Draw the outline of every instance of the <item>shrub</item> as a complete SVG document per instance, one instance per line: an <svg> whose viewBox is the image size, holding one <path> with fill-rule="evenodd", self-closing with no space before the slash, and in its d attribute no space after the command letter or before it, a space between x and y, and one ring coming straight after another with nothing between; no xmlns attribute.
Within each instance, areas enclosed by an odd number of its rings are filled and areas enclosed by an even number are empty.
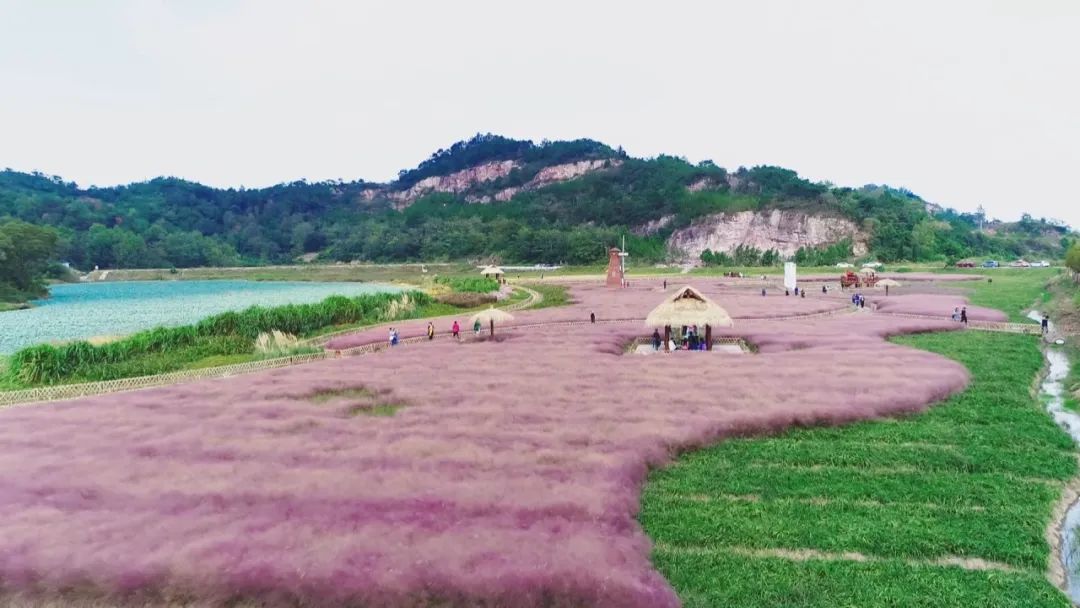
<svg viewBox="0 0 1080 608"><path fill-rule="evenodd" d="M487 293L498 291L499 287L498 281L487 277L440 277L436 279L436 283L448 286L455 292L466 293Z"/></svg>

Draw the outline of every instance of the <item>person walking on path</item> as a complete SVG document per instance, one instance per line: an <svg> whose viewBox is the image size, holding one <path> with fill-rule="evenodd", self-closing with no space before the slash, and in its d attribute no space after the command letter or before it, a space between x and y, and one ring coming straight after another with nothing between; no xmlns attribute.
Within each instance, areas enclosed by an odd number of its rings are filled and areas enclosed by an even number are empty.
<svg viewBox="0 0 1080 608"><path fill-rule="evenodd" d="M391 347L395 344L395 335L394 328L390 326L388 334L388 343Z"/></svg>
<svg viewBox="0 0 1080 608"><path fill-rule="evenodd" d="M458 321L454 320L452 327L452 336L456 339L460 339L460 327Z"/></svg>
<svg viewBox="0 0 1080 608"><path fill-rule="evenodd" d="M1048 314L1044 314L1041 322L1041 326L1042 334L1045 335L1049 333L1049 318Z"/></svg>
<svg viewBox="0 0 1080 608"><path fill-rule="evenodd" d="M952 319L955 323L960 321L960 312L959 307L955 307L953 312L952 315Z"/></svg>
<svg viewBox="0 0 1080 608"><path fill-rule="evenodd" d="M961 322L966 325L968 324L968 315L966 306L962 308L961 313Z"/></svg>
<svg viewBox="0 0 1080 608"><path fill-rule="evenodd" d="M595 323L596 319L595 313L594 312L590 312L590 321L591 323Z"/></svg>
<svg viewBox="0 0 1080 608"><path fill-rule="evenodd" d="M481 332L481 324L479 318L477 318L474 323L473 330L474 328L474 335L479 336Z"/></svg>
<svg viewBox="0 0 1080 608"><path fill-rule="evenodd" d="M429 321L429 322L427 326L427 335L429 340L433 340L435 333L434 327L433 323Z"/></svg>
<svg viewBox="0 0 1080 608"><path fill-rule="evenodd" d="M652 336L652 344L655 351L659 351L662 341L661 337L659 333L658 329L654 329L654 332Z"/></svg>
<svg viewBox="0 0 1080 608"><path fill-rule="evenodd" d="M663 284L663 289L666 290L667 288L667 281L668 280L664 279Z"/></svg>

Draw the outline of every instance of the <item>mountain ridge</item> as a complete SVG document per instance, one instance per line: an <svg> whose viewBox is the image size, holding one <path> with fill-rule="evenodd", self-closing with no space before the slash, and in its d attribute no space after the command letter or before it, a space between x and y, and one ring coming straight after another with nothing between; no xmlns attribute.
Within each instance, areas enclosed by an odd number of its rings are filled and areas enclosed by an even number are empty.
<svg viewBox="0 0 1080 608"><path fill-rule="evenodd" d="M281 263L303 256L342 261L356 260L389 261L462 259L586 263L602 261L604 248L626 237L631 254L644 261L686 258L671 237L691 228L750 212L758 218L744 223L755 226L778 211L850 222L845 234L823 240L780 234L771 261L800 254L779 243L805 243L800 259L823 262L817 249L830 250L829 258L873 255L885 261L942 259L946 261L974 255L1020 256L1033 254L1059 257L1073 233L1066 227L1027 217L1014 224L995 224L994 234L977 229L987 218L933 205L907 190L873 185L853 189L810 182L787 168L764 166L726 170L709 161L694 164L673 155L641 159L592 139L535 143L484 133L438 151L391 182L300 180L257 189L215 188L176 178L159 178L121 186L87 189L38 173L0 172L0 221L6 217L55 228L60 236L60 257L78 267L188 266ZM743 239L715 241L757 249L760 264L770 241L757 232Z"/></svg>

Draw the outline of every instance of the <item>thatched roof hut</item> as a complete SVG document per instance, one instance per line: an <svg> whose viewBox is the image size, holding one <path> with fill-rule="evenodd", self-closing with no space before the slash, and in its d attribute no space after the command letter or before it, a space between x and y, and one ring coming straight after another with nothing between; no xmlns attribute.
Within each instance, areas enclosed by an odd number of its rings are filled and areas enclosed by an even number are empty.
<svg viewBox="0 0 1080 608"><path fill-rule="evenodd" d="M486 276L492 276L497 279L505 273L499 266L489 265L481 271L481 275Z"/></svg>
<svg viewBox="0 0 1080 608"><path fill-rule="evenodd" d="M648 315L645 322L648 327L665 328L665 348L667 350L671 326L704 326L706 330L706 346L710 351L712 347L712 336L711 331L713 327L730 327L734 324L727 311L692 287L684 286L669 296Z"/></svg>
<svg viewBox="0 0 1080 608"><path fill-rule="evenodd" d="M492 307L475 314L470 318L470 322L474 324L478 321L483 324L484 323L489 324L490 330L490 334L494 337L494 325L496 321L501 323L511 321L515 318L511 314L500 309Z"/></svg>
<svg viewBox="0 0 1080 608"><path fill-rule="evenodd" d="M733 325L732 319L724 309L692 287L684 286L669 296L647 316L646 323L649 327L656 327L692 325L720 327L729 327Z"/></svg>

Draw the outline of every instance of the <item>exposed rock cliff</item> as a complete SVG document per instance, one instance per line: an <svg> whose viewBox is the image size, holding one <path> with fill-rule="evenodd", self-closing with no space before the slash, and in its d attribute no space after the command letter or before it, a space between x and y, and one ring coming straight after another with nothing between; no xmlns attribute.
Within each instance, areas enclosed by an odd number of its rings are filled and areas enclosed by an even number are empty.
<svg viewBox="0 0 1080 608"><path fill-rule="evenodd" d="M707 249L717 252L730 252L740 245L750 246L763 250L775 249L783 256L792 256L800 247L816 247L832 244L851 237L857 255L865 252L865 237L854 222L842 218L808 214L800 211L772 210L759 212L746 211L737 213L708 215L694 221L690 226L675 231L668 241L669 248L682 254L686 259L697 260L702 252Z"/></svg>
<svg viewBox="0 0 1080 608"><path fill-rule="evenodd" d="M370 202L380 197L393 201L395 208L402 209L424 195L436 192L460 194L468 191L477 185L505 177L519 165L516 161L506 160L486 163L447 175L429 177L419 181L407 190L393 190L387 187L370 188L361 192L362 200ZM556 183L572 180L594 171L618 166L622 162L614 159L596 159L548 166L543 168L528 182L521 186L505 188L492 195L466 195L465 200L474 203L505 202L521 191L532 190Z"/></svg>
<svg viewBox="0 0 1080 608"><path fill-rule="evenodd" d="M518 164L511 160L505 160L486 163L447 175L429 177L419 181L406 190L394 190L379 188L368 189L361 193L364 200L370 201L381 196L394 201L395 207L404 208L423 195L436 192L455 193L465 192L475 185L507 176Z"/></svg>

